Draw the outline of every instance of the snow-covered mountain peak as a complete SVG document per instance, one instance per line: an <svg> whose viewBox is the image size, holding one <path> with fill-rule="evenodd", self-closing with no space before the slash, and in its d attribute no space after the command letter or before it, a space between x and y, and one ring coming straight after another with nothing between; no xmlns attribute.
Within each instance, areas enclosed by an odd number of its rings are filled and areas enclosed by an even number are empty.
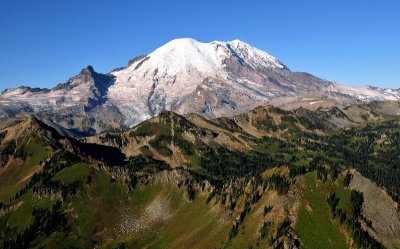
<svg viewBox="0 0 400 249"><path fill-rule="evenodd" d="M120 110L127 119L126 124L131 125L155 115L163 110L172 110L182 113L192 112L203 113L203 115L216 116L230 115L252 107L275 96L290 95L320 87L326 83L307 75L307 84L303 84L303 79L301 74L292 77L291 72L275 57L240 40L226 41L215 41L208 43L200 42L190 38L173 39L146 56L136 58L129 63L127 67L110 73L115 77L115 83L109 89L107 97L112 102L118 106Z"/></svg>
<svg viewBox="0 0 400 249"><path fill-rule="evenodd" d="M218 41L207 43L200 42L191 38L181 38L172 40L154 51L142 59L138 60L131 64L124 70L113 72L116 76L126 73L130 74L135 73L143 76L160 77L178 77L190 74L194 76L198 75L201 78L212 75L219 75L222 73L221 69L225 68L225 59L232 59L239 60L254 69L263 67L268 68L286 68L279 60L267 53L239 40L235 40L226 42Z"/></svg>
<svg viewBox="0 0 400 249"><path fill-rule="evenodd" d="M168 42L161 47L159 48L166 47L176 46L185 45L196 46L196 44L198 44L202 43L192 38L177 38Z"/></svg>
<svg viewBox="0 0 400 249"><path fill-rule="evenodd" d="M215 47L208 43L202 43L190 38L184 38L180 39L176 39L169 42L163 46L157 49L149 55L148 67L158 68L158 75L174 75L180 73L192 73L197 71L199 74L210 73L220 69L222 66L223 53L220 53Z"/></svg>

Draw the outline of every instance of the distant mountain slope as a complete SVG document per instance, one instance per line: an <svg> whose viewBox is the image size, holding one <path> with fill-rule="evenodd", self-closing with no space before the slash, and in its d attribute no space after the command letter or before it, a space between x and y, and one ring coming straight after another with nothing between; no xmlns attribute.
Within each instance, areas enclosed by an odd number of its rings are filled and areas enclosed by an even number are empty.
<svg viewBox="0 0 400 249"><path fill-rule="evenodd" d="M204 43L188 38L172 40L149 54L132 59L126 67L117 69L107 74L96 73L90 65L65 83L50 89L42 89L23 87L5 90L0 96L0 117L9 117L24 112L35 112L78 135L88 135L111 129L133 126L156 115L165 110L173 111L180 114L195 113L207 118L228 117L240 114L280 97L278 105L282 102L287 103L287 99L294 105L302 99L323 95L330 99L330 104L347 104L375 101L400 100L400 90L371 87L352 87L323 80L307 73L293 72L276 58L267 53L239 40L225 42L217 41ZM309 102L310 107L319 106L319 100Z"/></svg>

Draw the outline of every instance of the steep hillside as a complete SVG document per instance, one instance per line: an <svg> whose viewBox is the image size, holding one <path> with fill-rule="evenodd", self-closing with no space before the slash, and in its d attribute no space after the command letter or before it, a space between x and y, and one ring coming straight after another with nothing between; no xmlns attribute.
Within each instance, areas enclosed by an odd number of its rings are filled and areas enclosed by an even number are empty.
<svg viewBox="0 0 400 249"><path fill-rule="evenodd" d="M34 118L29 118L26 120L22 120L13 126L0 130L0 167L0 202L4 202L10 198L25 186L34 173L38 172L42 168L42 164L48 157L52 153L51 142L46 131L42 130Z"/></svg>
<svg viewBox="0 0 400 249"><path fill-rule="evenodd" d="M384 245L389 248L395 248L400 243L400 214L398 210L399 204L394 202L387 193L380 188L372 181L364 177L360 173L352 171L352 180L349 185L350 188L362 192L364 197L363 210L366 220L375 220L376 222L370 224L369 230L373 235L382 240ZM368 226L367 222L364 226Z"/></svg>

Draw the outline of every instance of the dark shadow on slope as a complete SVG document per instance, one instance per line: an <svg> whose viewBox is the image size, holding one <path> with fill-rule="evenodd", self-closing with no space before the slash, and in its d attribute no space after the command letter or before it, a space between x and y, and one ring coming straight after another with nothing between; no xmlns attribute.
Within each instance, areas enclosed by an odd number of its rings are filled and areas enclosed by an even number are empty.
<svg viewBox="0 0 400 249"><path fill-rule="evenodd" d="M76 154L83 158L87 160L93 159L104 163L109 166L121 166L125 165L126 161L125 162L126 157L121 151L120 149L113 147L103 145L95 144L86 144L74 139L70 140Z"/></svg>

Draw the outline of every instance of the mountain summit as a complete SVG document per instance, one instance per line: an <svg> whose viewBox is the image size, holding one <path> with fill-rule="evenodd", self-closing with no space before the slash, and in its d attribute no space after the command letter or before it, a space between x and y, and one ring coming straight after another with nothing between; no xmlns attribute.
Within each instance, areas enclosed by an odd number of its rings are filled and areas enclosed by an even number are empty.
<svg viewBox="0 0 400 249"><path fill-rule="evenodd" d="M117 104L126 117L133 118L127 120L127 124L134 124L151 117L165 109L183 113L194 112L210 118L221 116L229 116L241 113L277 96L295 95L305 92L317 90L328 85L329 83L307 74L293 73L275 57L244 42L237 40L226 42L215 41L208 43L202 43L192 39L186 38L173 40L146 56L142 57L123 69L110 73L115 76L115 84L109 89L109 98L115 100ZM132 109L138 115L132 117Z"/></svg>
<svg viewBox="0 0 400 249"><path fill-rule="evenodd" d="M58 85L52 89L35 89L23 87L4 91L0 96L0 117L12 116L21 112L37 112L66 128L92 133L122 126L133 126L160 113L164 110L170 110L181 114L196 113L208 118L237 115L278 97L298 97L313 93L322 93L326 95L344 96L355 101L388 100L400 100L400 90L365 87L351 87L323 80L307 73L293 72L276 58L265 52L239 40L204 43L188 38L174 39L147 55L137 57L129 62L128 66L113 71L107 74L96 73L93 67L89 66L63 84Z"/></svg>

